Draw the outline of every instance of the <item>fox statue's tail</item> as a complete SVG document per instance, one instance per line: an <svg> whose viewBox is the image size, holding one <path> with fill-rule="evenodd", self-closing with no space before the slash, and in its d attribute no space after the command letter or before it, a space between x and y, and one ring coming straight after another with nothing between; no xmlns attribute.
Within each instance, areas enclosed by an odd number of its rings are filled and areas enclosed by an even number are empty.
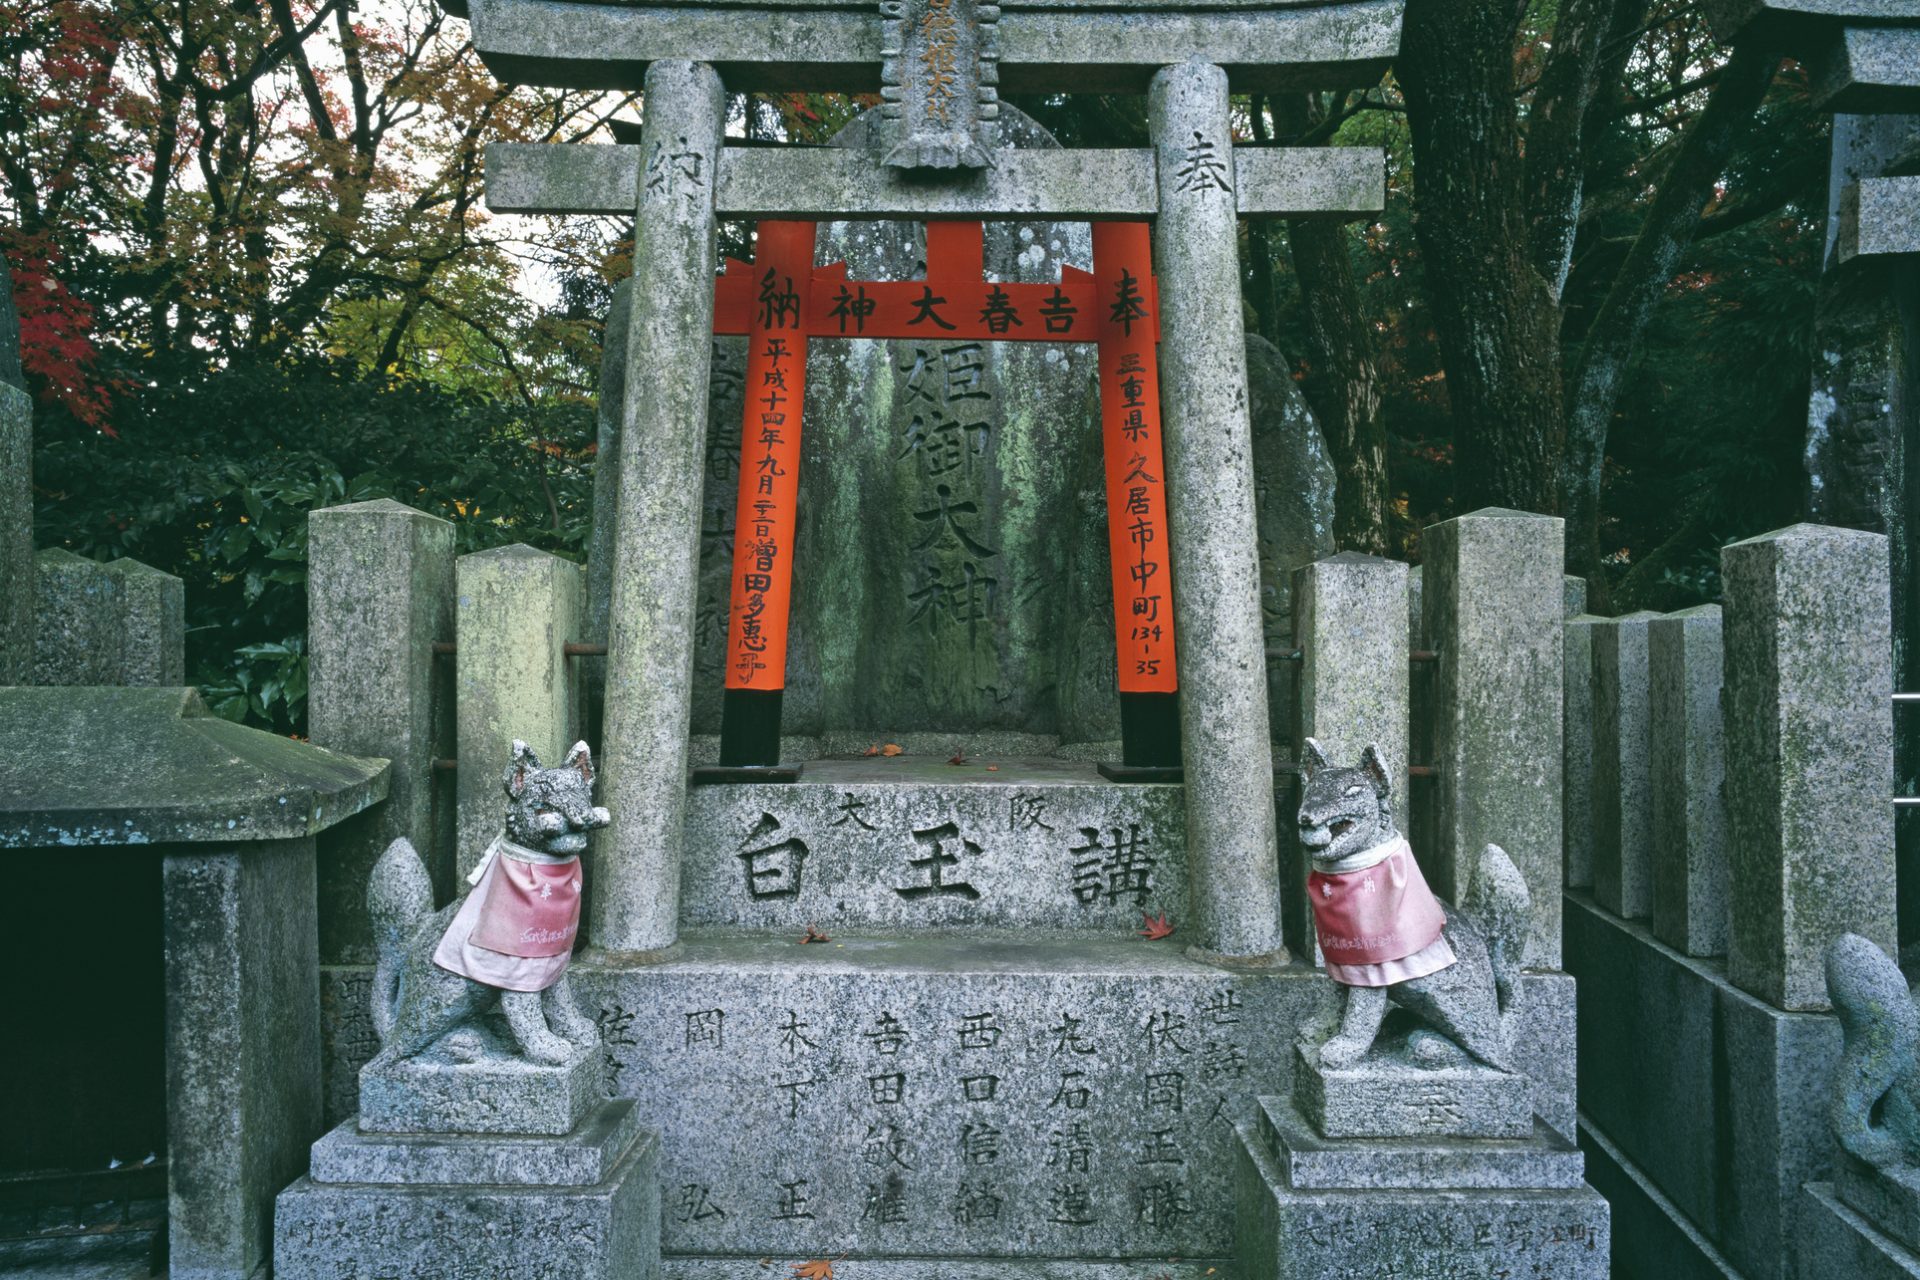
<svg viewBox="0 0 1920 1280"><path fill-rule="evenodd" d="M1920 1048L1920 1023L1906 981L1897 964L1869 940L1846 933L1829 945L1825 965L1828 994L1842 1031L1843 1048L1836 1074L1830 1114L1837 1139L1848 1153L1877 1166L1908 1159L1899 1136L1920 1129L1910 1091Z"/></svg>
<svg viewBox="0 0 1920 1280"><path fill-rule="evenodd" d="M1491 842L1484 847L1473 870L1463 906L1479 928L1487 944L1500 1012L1505 1015L1513 1006L1518 996L1518 981L1531 922L1531 898L1524 878L1504 850Z"/></svg>
<svg viewBox="0 0 1920 1280"><path fill-rule="evenodd" d="M393 1027L407 943L425 918L433 912L433 890L426 868L410 841L403 837L395 839L381 856L369 877L367 903L376 942L377 958L373 981L372 1012L374 1027L384 1045Z"/></svg>

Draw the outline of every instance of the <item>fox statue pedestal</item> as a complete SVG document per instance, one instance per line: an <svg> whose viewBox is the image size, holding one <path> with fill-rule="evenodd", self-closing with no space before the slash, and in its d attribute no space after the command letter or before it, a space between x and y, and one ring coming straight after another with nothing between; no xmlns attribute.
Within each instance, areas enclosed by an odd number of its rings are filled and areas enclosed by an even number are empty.
<svg viewBox="0 0 1920 1280"><path fill-rule="evenodd" d="M560 767L544 769L525 743L516 742L501 781L507 807L502 830L473 874L474 891L435 912L423 863L405 839L395 841L370 873L368 904L382 944L371 1009L383 1050L360 1071L360 1113L312 1146L310 1172L280 1194L274 1210L274 1274L284 1280L430 1280L446 1276L515 1280L653 1280L659 1264L659 1137L641 1126L632 1100L606 1098L605 1061L596 1026L577 1009L566 978L582 885L578 859L589 831L608 825L608 811L591 804L592 758L578 743Z"/></svg>
<svg viewBox="0 0 1920 1280"><path fill-rule="evenodd" d="M1292 1098L1258 1098L1254 1119L1236 1124L1236 1247L1242 1280L1358 1280L1403 1275L1449 1280L1505 1275L1540 1280L1605 1280L1609 1266L1610 1225L1607 1202L1583 1182L1583 1154L1535 1115L1533 1082L1514 1066L1516 1033L1527 1017L1520 960L1531 911L1527 885L1503 849L1484 846L1457 907L1433 897L1407 843L1395 831L1390 804L1392 768L1376 746L1366 746L1357 767L1335 767L1313 738L1303 742L1304 785L1297 826L1314 868L1307 882L1328 976L1342 989L1339 1026L1299 1043Z"/></svg>

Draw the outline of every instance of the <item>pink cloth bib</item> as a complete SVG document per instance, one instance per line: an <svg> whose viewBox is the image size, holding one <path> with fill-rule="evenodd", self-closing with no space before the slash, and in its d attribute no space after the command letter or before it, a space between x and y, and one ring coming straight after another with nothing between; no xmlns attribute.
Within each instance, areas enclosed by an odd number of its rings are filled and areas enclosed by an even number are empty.
<svg viewBox="0 0 1920 1280"><path fill-rule="evenodd" d="M1358 870L1334 874L1311 872L1307 880L1320 947L1330 965L1375 965L1408 957L1430 946L1439 938L1445 922L1442 908L1429 889L1404 838L1393 842L1382 860Z"/></svg>
<svg viewBox="0 0 1920 1280"><path fill-rule="evenodd" d="M474 944L503 954L522 957L549 957L571 952L577 932L581 905L581 869L578 857L559 864L529 863L505 855L498 857L492 875L487 877L480 917L470 937Z"/></svg>

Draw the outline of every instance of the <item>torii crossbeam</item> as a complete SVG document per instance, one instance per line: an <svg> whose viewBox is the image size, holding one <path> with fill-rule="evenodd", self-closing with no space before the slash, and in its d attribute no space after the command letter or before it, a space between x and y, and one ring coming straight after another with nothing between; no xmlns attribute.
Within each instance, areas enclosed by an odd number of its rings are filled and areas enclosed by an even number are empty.
<svg viewBox="0 0 1920 1280"><path fill-rule="evenodd" d="M600 849L587 937L601 955L644 959L676 942L711 338L715 319L717 219L1150 219L1161 337L1158 356L1167 520L1188 829L1193 951L1213 959L1265 963L1281 959L1276 837L1237 236L1239 217L1355 216L1382 206L1385 164L1378 150L1234 148L1228 92L1369 84L1398 49L1400 0L1301 3L1273 0L755 0L743 2L471 0L476 46L502 77L555 85L645 88L639 147L491 148L488 159L490 207L546 213L636 211L636 243L603 742L604 801L626 816ZM999 90L1148 92L1150 150L1022 152L995 146ZM723 147L727 90L875 90L884 98L876 150Z"/></svg>

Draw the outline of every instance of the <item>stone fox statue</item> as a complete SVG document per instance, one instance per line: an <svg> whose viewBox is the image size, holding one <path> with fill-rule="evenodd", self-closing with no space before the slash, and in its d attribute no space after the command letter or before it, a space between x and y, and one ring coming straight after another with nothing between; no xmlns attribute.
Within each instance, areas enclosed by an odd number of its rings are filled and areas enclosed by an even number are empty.
<svg viewBox="0 0 1920 1280"><path fill-rule="evenodd" d="M1830 945L1825 961L1829 997L1841 1025L1843 1046L1836 1074L1830 1114L1836 1137L1845 1151L1879 1169L1920 1164L1920 1023L1907 982L1897 964L1868 939L1847 933Z"/></svg>
<svg viewBox="0 0 1920 1280"><path fill-rule="evenodd" d="M566 974L578 923L581 885L580 859L589 831L609 825L608 811L591 803L592 758L585 743L576 743L559 768L543 768L528 744L516 741L501 781L506 801L504 828L472 876L474 890L435 913L431 884L421 859L406 838L394 840L369 876L368 901L378 947L372 1013L383 1047L377 1063L413 1057L446 1035L449 1052L457 1058L478 1057L478 1037L446 1034L472 1026L497 1009L525 1058L553 1065L597 1043L597 1028L575 1006Z"/></svg>
<svg viewBox="0 0 1920 1280"><path fill-rule="evenodd" d="M1531 913L1525 881L1503 850L1489 843L1479 857L1461 910L1435 899L1392 819L1390 772L1377 746L1367 746L1357 767L1334 767L1314 740L1305 742L1303 792L1298 812L1299 838L1312 863L1308 889L1328 973L1345 993L1340 1030L1320 1047L1320 1063L1336 1069L1358 1063L1372 1047L1391 1002L1423 1025L1408 1038L1416 1059L1438 1062L1459 1057L1453 1046L1498 1069L1512 1070L1504 1017L1517 998L1517 979Z"/></svg>

